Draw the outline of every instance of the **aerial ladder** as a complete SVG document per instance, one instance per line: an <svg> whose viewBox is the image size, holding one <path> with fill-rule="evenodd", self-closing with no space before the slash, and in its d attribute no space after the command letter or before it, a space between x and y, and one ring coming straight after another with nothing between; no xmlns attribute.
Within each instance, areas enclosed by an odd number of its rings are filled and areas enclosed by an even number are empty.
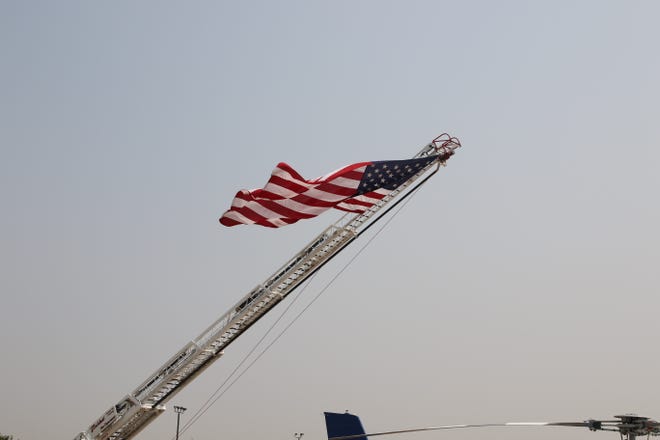
<svg viewBox="0 0 660 440"><path fill-rule="evenodd" d="M414 158L437 156L437 158L366 211L359 214L347 214L327 228L271 276L247 294L202 333L182 348L135 389L106 411L85 430L77 435L73 440L128 440L135 436L166 409L165 404L197 376L223 355L225 349L239 336L354 240L427 180L439 169L460 145L460 140L443 133L424 147ZM388 210L380 211L400 194L399 200L389 206Z"/></svg>

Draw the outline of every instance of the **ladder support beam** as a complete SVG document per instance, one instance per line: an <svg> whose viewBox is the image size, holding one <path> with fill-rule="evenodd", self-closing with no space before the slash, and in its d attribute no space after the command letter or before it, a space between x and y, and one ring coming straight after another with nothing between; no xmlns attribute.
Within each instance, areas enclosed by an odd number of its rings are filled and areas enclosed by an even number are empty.
<svg viewBox="0 0 660 440"><path fill-rule="evenodd" d="M133 437L165 410L164 404L222 355L226 347L309 277L336 255L372 224L379 220L384 214L377 216L377 212L393 199L405 191L419 178L444 162L435 161L390 193L377 204L361 214L347 214L326 229L263 283L258 285L195 339L188 343L132 392L108 410L85 430L76 436L73 440L127 440ZM424 147L414 158L436 155L448 158L461 143L455 138L443 134Z"/></svg>

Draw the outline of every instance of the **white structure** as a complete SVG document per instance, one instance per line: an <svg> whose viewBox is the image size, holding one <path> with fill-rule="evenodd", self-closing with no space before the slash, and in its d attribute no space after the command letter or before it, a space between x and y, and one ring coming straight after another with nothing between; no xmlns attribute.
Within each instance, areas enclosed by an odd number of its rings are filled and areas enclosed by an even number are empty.
<svg viewBox="0 0 660 440"><path fill-rule="evenodd" d="M424 147L414 158L438 155L438 159L432 162L364 213L360 214L348 214L326 229L301 251L265 281L253 289L200 335L185 346L159 368L134 390L105 412L84 431L77 435L74 440L124 440L132 438L143 429L157 416L165 410L164 404L223 354L223 350L241 334L270 310L305 280L320 268L369 227L385 215L387 211L377 214L381 209L399 195L412 193L411 185L421 177L426 176L415 188L424 183L461 144L457 139L443 134Z"/></svg>

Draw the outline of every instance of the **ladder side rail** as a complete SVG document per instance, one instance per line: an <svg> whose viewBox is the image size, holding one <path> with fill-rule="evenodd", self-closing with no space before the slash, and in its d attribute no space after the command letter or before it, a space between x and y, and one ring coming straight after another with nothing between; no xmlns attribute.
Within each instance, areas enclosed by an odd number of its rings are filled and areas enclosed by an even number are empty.
<svg viewBox="0 0 660 440"><path fill-rule="evenodd" d="M270 284L269 281L283 277L295 264L300 262L303 258L328 239L330 231L336 228L333 224L320 234L301 251L278 270L275 274L268 278L266 282L258 285L254 288L246 295L238 301L222 316L192 341L200 347L206 347L210 340L214 339L228 326L229 322L233 320L248 306L255 302L260 300L267 292L266 284Z"/></svg>
<svg viewBox="0 0 660 440"><path fill-rule="evenodd" d="M312 245L298 255L305 257L303 261L298 257L294 258L277 276L273 277L264 284L264 286L269 286L280 279L285 278L284 282L280 284L275 288L283 297L308 277L310 275L305 273L295 274L295 272L305 268L305 272L309 271L313 266L320 266L355 238L357 228L365 223L365 220L371 217L377 211L409 186L418 178L426 173L426 172L435 165L432 163L398 187L397 189L393 191L376 206L364 213L352 216L353 221L344 227L338 227L337 223L328 228L320 237L327 237L330 239L320 251L326 254L321 258L316 254L311 254L311 250L316 246ZM430 151L434 151L432 144L428 144L420 154ZM330 248L334 248L331 253L328 252ZM295 266L293 262L301 262ZM334 230L333 235L328 232ZM315 243L323 242L321 239ZM260 299L257 296L255 300Z"/></svg>
<svg viewBox="0 0 660 440"><path fill-rule="evenodd" d="M123 422L120 428L116 430L108 432L105 436L97 438L104 440L119 440L132 438L148 426L150 422L163 412L166 410L163 406L155 409L142 406L138 411L126 416L127 420Z"/></svg>
<svg viewBox="0 0 660 440"><path fill-rule="evenodd" d="M346 214L319 235L264 283L256 287L195 339L178 352L126 398L134 402L131 411L107 411L96 423L103 421L103 430L94 436L94 424L85 432L80 433L75 440L129 439L138 432L165 408L159 403L164 403L220 356L224 348L271 309L305 280L356 238L361 227L375 222L381 217L373 215L437 163L433 162L391 192L377 204L361 214ZM422 149L414 158L455 150L461 144L446 135L441 135ZM126 400L112 408L117 408ZM111 420L105 422L104 416ZM442 145L436 145L442 140Z"/></svg>
<svg viewBox="0 0 660 440"><path fill-rule="evenodd" d="M199 347L205 347L208 341L215 338L218 333L222 333L231 319L240 314L241 310L267 293L264 286L270 286L286 276L292 271L319 246L344 228L340 226L342 219L349 218L349 228L355 231L368 218L398 194L403 186L408 186L420 175L426 172L434 164L430 164L417 175L410 179L383 199L378 206L368 210L362 214L353 215L347 214L320 234L301 251L282 267L262 285L258 286L240 300L227 312L192 342ZM147 383L157 382L158 378L164 376L168 370L175 368L176 364L167 363L158 370ZM415 157L423 157L436 152L437 149L432 142L423 147ZM133 393L140 401L146 389L144 384ZM190 354L183 354L183 360L188 358ZM281 284L277 290L283 291ZM173 358L178 358L177 354ZM186 348L180 351L184 352Z"/></svg>
<svg viewBox="0 0 660 440"><path fill-rule="evenodd" d="M256 301L263 300L263 296L268 294L269 289L256 287L252 293L243 298L232 311L245 310L245 313L237 312L233 321L236 330L225 336L219 345L218 350L224 348L238 336L307 278L312 273L308 272L315 266L320 267L333 256L356 238L356 228L360 226L419 177L435 165L430 164L387 196L376 205L364 213L352 216L355 220L346 227L340 229L332 226L325 231L335 229L331 237L326 232L322 234L288 263L275 275L264 284L268 286L284 278L274 289L280 296L271 295L266 302L271 304L267 307L260 306L248 310L244 308ZM164 401L181 384L167 385L168 378L163 376L162 382L166 383L157 394L149 397L145 402L154 405ZM311 251L325 241L327 242L321 251L324 255L320 257ZM178 378L176 382L182 382L185 378L185 374ZM188 368L188 374L194 374L195 368ZM172 371L170 378L180 372ZM181 362L181 369L188 366ZM216 335L208 335L207 340ZM225 318L220 320L225 323Z"/></svg>
<svg viewBox="0 0 660 440"><path fill-rule="evenodd" d="M233 307L214 323L197 338L188 344L173 356L129 395L141 403L146 403L145 407L138 410L138 415L113 413L112 409L107 411L85 432L80 434L77 438L95 440L101 440L117 438L128 438L118 434L128 432L122 425L139 423L140 420L148 420L155 416L151 414L155 405L151 397L173 376L180 370L185 368L200 357L199 353L223 335L225 340L217 347L216 354L239 334L227 335L227 329L234 325L253 310L245 307L259 301L269 293L263 286L259 285L239 301ZM308 255L317 247L329 238L327 232L338 229L333 225L328 228L314 240L302 251L268 279L273 283L295 268L295 264ZM205 361L218 356L214 354L201 363L204 369L211 364ZM186 376L196 376L196 371L201 369L197 367ZM252 323L267 312L269 308L256 316ZM122 419L130 416L134 419L126 421ZM103 428L97 433L99 425ZM281 299L281 294L275 295ZM171 391L167 393L172 398Z"/></svg>
<svg viewBox="0 0 660 440"><path fill-rule="evenodd" d="M131 393L138 401L142 402L152 389L155 388L162 379L170 374L189 359L198 351L198 347L193 342L189 342L163 365L158 369L144 382Z"/></svg>
<svg viewBox="0 0 660 440"><path fill-rule="evenodd" d="M182 375L180 382L177 386L167 387L167 383L178 371L190 366L192 362L197 361L204 355L200 352L202 347L193 341L173 356L147 380L137 388L132 396L139 397L139 401L145 403L135 412L130 414L122 415L126 420L115 414L110 410L97 422L90 427L88 433L93 434L100 422L104 422L101 431L108 431L103 434L91 435L82 439L109 440L130 438L128 433L133 432L137 433L139 425L148 423L158 414L154 412L160 402L168 401L186 383L196 376L209 366L216 358L215 354L208 356L186 374ZM233 340L261 317L283 298L282 294L270 292L270 301L277 299L272 305L256 313L252 310L245 309L243 313L237 314L233 308L209 328L213 335L201 335L208 340L219 335L224 339L221 344L216 345L224 348ZM252 296L256 301L269 292L259 286L236 304L240 305ZM199 355L191 359L191 347L195 347ZM228 334L227 329L240 323L235 331ZM251 311L255 315L246 323L246 317ZM295 267L290 263L283 267L295 271ZM280 278L286 273L280 270L279 277L271 277L275 280ZM111 423L104 421L111 416L107 414L112 414ZM254 297L255 291L261 292L258 296ZM216 330L220 325L224 325L220 331ZM233 318L231 322L227 323L229 316ZM313 242L317 244L321 241L317 240ZM310 254L307 250L302 253ZM212 341L205 345L211 345Z"/></svg>
<svg viewBox="0 0 660 440"><path fill-rule="evenodd" d="M230 322L240 319L242 310L248 305L259 299L266 293L263 285L258 285L248 294L236 303L233 307L210 326L199 336L189 343L162 366L155 371L149 378L134 390L132 394L140 401L144 400L152 389L158 386L162 379L180 365L199 349L205 348L208 344L210 340L217 338L218 334L222 334L229 325ZM289 271L295 264L311 252L327 238L326 231L333 229L330 227L316 238L307 248L302 251L279 270L279 275L271 278L279 278Z"/></svg>
<svg viewBox="0 0 660 440"><path fill-rule="evenodd" d="M291 273L299 270L306 265L310 267L315 266L320 267L328 260L356 238L355 228L361 225L378 210L390 200L400 193L404 186L408 186L417 178L425 173L433 165L430 165L390 194L377 205L365 213L354 216L355 220L359 218L358 224L354 221L348 224L353 228L335 229L334 238L320 251L325 254L323 258L317 258L317 264L303 263L298 265L293 264L302 257L295 258L271 280L279 280L289 271L289 276L282 283L277 286L276 290L280 293L279 297L271 295L278 299L258 313L253 312L251 317L243 316L239 319L240 325L233 334L224 341L223 348L255 322L268 311L288 293L294 289L309 276L304 273L292 276ZM188 383L187 377L183 376L180 383L170 387L160 394L158 399L153 399L152 405L169 400L184 381ZM196 369L192 368L188 376L197 375ZM309 256L310 252L306 250L303 255ZM211 364L203 362L206 367ZM256 300L261 295L257 295Z"/></svg>
<svg viewBox="0 0 660 440"><path fill-rule="evenodd" d="M207 342L205 346L213 346L214 350L210 352L222 350L278 303L291 291L310 275L306 273L311 267L322 265L324 261L320 259L312 265L309 261L288 267L289 274L286 280L279 285L276 291L262 290L261 294L253 300L248 308L244 308L240 313L235 314L233 319L221 331L216 332L215 339ZM159 382L151 389L152 393L142 400L143 403L154 406L170 399L175 392L176 388L180 387L183 382L188 382L187 377L196 373L197 368L206 363L212 356L201 354L186 364L182 363L167 376L161 376ZM198 365L190 365L204 355L206 359L198 361ZM336 249L333 253L328 253L324 258L329 258L340 249ZM294 273L304 268L300 274ZM283 274L278 278L282 278Z"/></svg>
<svg viewBox="0 0 660 440"><path fill-rule="evenodd" d="M226 332L226 328L231 326L231 322L239 321L243 315L240 311L250 312L245 308L259 300L268 293L264 285L259 285L240 300L227 312L208 328L199 336L189 343L162 366L155 371L151 376L131 393L141 402L147 400L150 392L157 387L179 366L183 366L186 360L190 359L198 349L202 349L209 345L210 341L217 340L218 336ZM307 246L265 282L270 285L274 283L296 268L298 264L316 248L329 238L329 231L337 230L334 224L329 227Z"/></svg>

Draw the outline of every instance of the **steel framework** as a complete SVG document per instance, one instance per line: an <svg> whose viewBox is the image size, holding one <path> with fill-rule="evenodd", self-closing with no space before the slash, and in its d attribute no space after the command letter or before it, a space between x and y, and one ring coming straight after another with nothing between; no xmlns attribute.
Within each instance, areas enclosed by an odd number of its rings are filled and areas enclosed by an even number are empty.
<svg viewBox="0 0 660 440"><path fill-rule="evenodd" d="M414 158L418 158L436 155L438 159L432 162L365 212L360 214L347 214L327 228L271 276L247 294L196 338L187 344L152 374L134 390L106 411L85 430L77 435L73 440L126 440L135 436L157 416L165 410L165 403L222 355L225 348L281 301L305 280L329 261L363 232L387 213L380 210L402 193L408 194L432 175L453 153L461 145L457 138L444 134L437 137L423 148ZM426 178L412 188L412 184L426 174Z"/></svg>

